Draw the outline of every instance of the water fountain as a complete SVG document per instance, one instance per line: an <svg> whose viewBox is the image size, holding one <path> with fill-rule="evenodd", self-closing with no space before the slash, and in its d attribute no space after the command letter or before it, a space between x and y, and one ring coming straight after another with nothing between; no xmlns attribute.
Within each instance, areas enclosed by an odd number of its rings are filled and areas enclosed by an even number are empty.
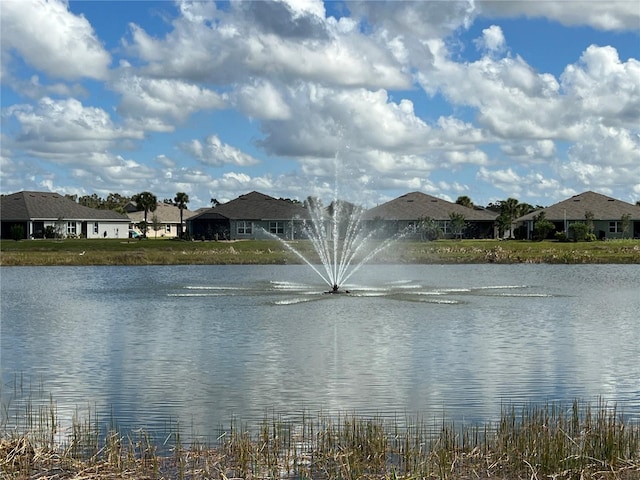
<svg viewBox="0 0 640 480"><path fill-rule="evenodd" d="M268 235L279 240L290 251L315 271L330 288L326 293L331 294L350 293L341 289L351 276L357 272L360 268L390 246L406 233L401 232L374 245L372 240L377 237L378 229L367 228L364 221L365 209L340 200L338 196L338 155L334 159L336 176L332 202L326 210L321 201L310 198L307 202L310 220L304 220L302 230L305 237L309 239L320 261L319 265L314 264L288 241L267 232Z"/></svg>

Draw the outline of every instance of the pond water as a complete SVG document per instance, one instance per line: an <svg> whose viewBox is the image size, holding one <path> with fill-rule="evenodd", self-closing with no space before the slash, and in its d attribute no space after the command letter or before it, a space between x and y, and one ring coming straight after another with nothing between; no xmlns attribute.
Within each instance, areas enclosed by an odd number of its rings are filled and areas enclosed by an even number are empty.
<svg viewBox="0 0 640 480"><path fill-rule="evenodd" d="M627 414L640 418L640 266L633 265L479 265L366 266L351 278L348 295L323 295L326 285L306 266L1 267L1 362L3 402L52 395L63 423L84 407L117 421L121 428L158 428L177 420L195 435L214 436L233 419L258 424L266 414L293 416L308 412L406 416L474 422L494 421L505 404L591 401L615 402Z"/></svg>

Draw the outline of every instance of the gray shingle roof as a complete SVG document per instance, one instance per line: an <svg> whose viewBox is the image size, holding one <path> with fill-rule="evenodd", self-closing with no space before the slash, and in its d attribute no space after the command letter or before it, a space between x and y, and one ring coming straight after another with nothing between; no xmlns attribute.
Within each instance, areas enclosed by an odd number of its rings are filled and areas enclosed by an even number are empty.
<svg viewBox="0 0 640 480"><path fill-rule="evenodd" d="M470 208L419 192L413 192L401 196L395 199L373 208L367 211L364 219L371 220L378 218L390 220L413 221L428 217L435 220L449 220L450 213L459 213L464 215L465 220L472 221L493 221L497 217L497 213L482 209Z"/></svg>
<svg viewBox="0 0 640 480"><path fill-rule="evenodd" d="M2 196L0 204L0 216L3 221L56 220L60 218L68 220L76 220L81 221L85 220L120 221L130 221L127 217L111 210L100 210L82 206L67 198L56 193L48 192L24 191Z"/></svg>
<svg viewBox="0 0 640 480"><path fill-rule="evenodd" d="M594 220L619 220L625 214L631 215L631 220L640 220L640 206L635 205L610 197L590 191L587 191L543 209L535 211L517 219L517 221L524 221L533 220L541 211L545 211L545 217L551 221L560 221L564 220L566 212L566 220L579 221L585 220L585 214L588 210L594 214Z"/></svg>
<svg viewBox="0 0 640 480"><path fill-rule="evenodd" d="M212 213L233 220L290 220L293 218L309 218L306 208L299 204L295 204L285 200L277 199L261 193L254 191L239 197L226 203L219 205L201 214L191 218L191 220L209 218L205 216Z"/></svg>

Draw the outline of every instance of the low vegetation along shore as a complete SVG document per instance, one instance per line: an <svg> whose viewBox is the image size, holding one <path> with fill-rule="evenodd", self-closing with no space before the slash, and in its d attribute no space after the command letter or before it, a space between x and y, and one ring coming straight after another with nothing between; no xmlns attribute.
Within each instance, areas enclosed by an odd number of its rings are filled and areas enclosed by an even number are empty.
<svg viewBox="0 0 640 480"><path fill-rule="evenodd" d="M302 261L280 242L273 240L255 240L228 242L194 242L150 238L141 240L100 240L96 239L36 240L23 241L1 240L0 245L0 266L50 265L167 265L190 264L298 264ZM551 263L567 264L582 263L611 263L640 264L640 240L620 240L584 242L469 240L440 240L431 242L400 241L377 256L372 263L412 263L416 264L463 263ZM296 241L291 244L313 262L315 256L309 241Z"/></svg>
<svg viewBox="0 0 640 480"><path fill-rule="evenodd" d="M37 408L27 405L9 428L5 414L0 430L0 477L8 479L75 480L128 479L358 479L366 480L416 479L481 479L630 480L640 478L640 423L626 419L615 407L601 402L594 407L577 401L570 405L549 404L544 406L504 407L499 421L479 426L458 426L444 421L428 426L418 419L363 418L353 415L307 415L297 421L284 421L276 417L267 419L252 430L233 425L210 445L197 441L182 443L179 430L157 439L140 428L126 433L103 426L95 414L90 412L85 419L78 413L66 428L60 425L53 399L50 403Z"/></svg>

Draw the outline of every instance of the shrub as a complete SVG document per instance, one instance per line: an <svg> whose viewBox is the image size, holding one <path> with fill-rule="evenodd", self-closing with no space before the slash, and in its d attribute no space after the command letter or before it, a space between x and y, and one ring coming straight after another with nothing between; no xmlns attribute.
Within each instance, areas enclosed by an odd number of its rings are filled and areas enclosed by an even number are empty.
<svg viewBox="0 0 640 480"><path fill-rule="evenodd" d="M569 233L571 238L576 242L585 241L587 232L587 225L583 223L574 223L569 226Z"/></svg>
<svg viewBox="0 0 640 480"><path fill-rule="evenodd" d="M548 220L543 218L535 222L534 227L534 238L541 241L547 238L547 237L555 228L554 224Z"/></svg>
<svg viewBox="0 0 640 480"><path fill-rule="evenodd" d="M25 238L24 235L24 229L22 225L13 225L10 229L10 235L13 240L17 241Z"/></svg>
<svg viewBox="0 0 640 480"><path fill-rule="evenodd" d="M590 242L596 241L597 239L596 235L593 233L587 233L585 237L585 241Z"/></svg>
<svg viewBox="0 0 640 480"><path fill-rule="evenodd" d="M555 238L560 242L567 242L568 240L566 233L564 231L560 231L555 233Z"/></svg>
<svg viewBox="0 0 640 480"><path fill-rule="evenodd" d="M45 226L44 237L45 238L49 239L56 238L56 229L51 225Z"/></svg>

